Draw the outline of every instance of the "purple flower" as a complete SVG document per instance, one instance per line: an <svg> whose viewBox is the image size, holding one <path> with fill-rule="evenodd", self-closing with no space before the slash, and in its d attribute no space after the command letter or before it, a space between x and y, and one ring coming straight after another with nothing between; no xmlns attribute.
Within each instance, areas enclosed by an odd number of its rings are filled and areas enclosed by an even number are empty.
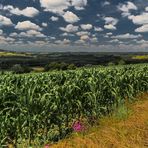
<svg viewBox="0 0 148 148"><path fill-rule="evenodd" d="M76 123L75 121L72 127L74 131L79 132L84 130L84 127L80 121L76 121Z"/></svg>

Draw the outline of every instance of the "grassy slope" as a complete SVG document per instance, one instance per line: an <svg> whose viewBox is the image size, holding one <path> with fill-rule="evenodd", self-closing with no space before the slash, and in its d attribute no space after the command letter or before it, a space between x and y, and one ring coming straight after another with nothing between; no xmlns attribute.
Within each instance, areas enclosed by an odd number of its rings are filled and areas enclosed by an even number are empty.
<svg viewBox="0 0 148 148"><path fill-rule="evenodd" d="M139 60L144 60L148 59L148 55L136 55L138 56L133 56L132 59Z"/></svg>
<svg viewBox="0 0 148 148"><path fill-rule="evenodd" d="M52 146L50 147L57 148L108 148L138 148L144 148L148 147L148 98L148 94L144 94L144 95L138 97L139 102L138 100L137 102L130 105L125 105L129 107L119 108L121 109L115 113L117 114L110 116L112 117L107 117L101 120L100 125L89 129L85 134L75 134L71 137L58 143L58 144Z"/></svg>
<svg viewBox="0 0 148 148"><path fill-rule="evenodd" d="M33 55L31 55L31 54L26 52L26 53L15 52L7 51L0 51L0 57L33 57Z"/></svg>

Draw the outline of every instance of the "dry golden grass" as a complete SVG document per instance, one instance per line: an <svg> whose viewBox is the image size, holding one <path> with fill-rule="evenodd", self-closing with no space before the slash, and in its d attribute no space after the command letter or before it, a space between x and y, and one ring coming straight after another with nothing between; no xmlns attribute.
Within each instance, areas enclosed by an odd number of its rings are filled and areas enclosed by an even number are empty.
<svg viewBox="0 0 148 148"><path fill-rule="evenodd" d="M75 134L69 138L58 143L50 147L55 148L148 148L148 94L144 94L137 97L140 100L132 104L127 104L128 108L128 117L126 118L120 119L119 120L117 116L104 117L106 118L101 119L100 123L101 124L97 126L89 129L89 131L87 131L87 134Z"/></svg>
<svg viewBox="0 0 148 148"><path fill-rule="evenodd" d="M44 71L44 67L33 67L33 72L43 72Z"/></svg>

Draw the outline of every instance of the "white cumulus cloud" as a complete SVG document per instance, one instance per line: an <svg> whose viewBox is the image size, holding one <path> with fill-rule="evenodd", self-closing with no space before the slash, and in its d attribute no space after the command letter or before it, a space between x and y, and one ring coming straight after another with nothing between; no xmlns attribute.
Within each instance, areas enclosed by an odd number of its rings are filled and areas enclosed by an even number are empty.
<svg viewBox="0 0 148 148"><path fill-rule="evenodd" d="M77 32L76 35L81 36L86 35L90 35L90 32L84 31L79 31L81 32Z"/></svg>
<svg viewBox="0 0 148 148"><path fill-rule="evenodd" d="M126 33L127 34L115 35L117 36L112 36L112 38L119 39L134 39L143 37L139 34L137 35Z"/></svg>
<svg viewBox="0 0 148 148"><path fill-rule="evenodd" d="M105 24L109 24L116 25L118 23L118 19L111 17L105 17L104 16Z"/></svg>
<svg viewBox="0 0 148 148"><path fill-rule="evenodd" d="M146 24L136 29L135 32L142 32L140 33L148 32L148 24Z"/></svg>
<svg viewBox="0 0 148 148"><path fill-rule="evenodd" d="M43 27L47 27L49 25L47 23L43 22L42 25Z"/></svg>
<svg viewBox="0 0 148 148"><path fill-rule="evenodd" d="M16 26L15 27L16 29L21 30L42 30L39 26L35 24L30 21L25 21L21 22L18 22Z"/></svg>
<svg viewBox="0 0 148 148"><path fill-rule="evenodd" d="M111 17L104 17L105 24L104 27L106 29L112 30L116 30L116 26L114 26L118 23L118 19Z"/></svg>
<svg viewBox="0 0 148 148"><path fill-rule="evenodd" d="M64 10L69 9L67 8L71 5L70 4L67 0L40 0L41 5L44 9L45 8L46 11L49 11L54 13L63 14Z"/></svg>
<svg viewBox="0 0 148 148"><path fill-rule="evenodd" d="M74 23L79 21L80 20L78 16L72 12L68 11L64 13L63 17L66 22L70 23Z"/></svg>
<svg viewBox="0 0 148 148"><path fill-rule="evenodd" d="M94 30L98 32L100 32L104 30L100 27L94 27Z"/></svg>
<svg viewBox="0 0 148 148"><path fill-rule="evenodd" d="M138 9L136 5L132 2L128 1L128 2L125 3L127 4L120 4L118 7L119 10L122 11L122 16L125 17L130 15L130 11L133 10L137 10Z"/></svg>
<svg viewBox="0 0 148 148"><path fill-rule="evenodd" d="M85 40L83 41L88 40L91 38L87 35L82 35L80 38L80 40Z"/></svg>
<svg viewBox="0 0 148 148"><path fill-rule="evenodd" d="M12 21L10 21L12 20L6 17L1 15L0 16L0 26L5 25L5 26L9 26L13 25Z"/></svg>
<svg viewBox="0 0 148 148"><path fill-rule="evenodd" d="M136 15L130 15L128 18L133 21L134 24L142 25L143 24L148 24L148 13L143 13L139 15L134 16Z"/></svg>
<svg viewBox="0 0 148 148"><path fill-rule="evenodd" d="M23 37L47 37L45 35L38 31L34 30L29 30L26 32L22 32L18 35L20 36Z"/></svg>
<svg viewBox="0 0 148 148"><path fill-rule="evenodd" d="M93 28L94 27L90 24L82 24L81 27L83 30L89 30Z"/></svg>
<svg viewBox="0 0 148 148"><path fill-rule="evenodd" d="M79 28L78 26L75 26L71 24L67 25L64 29L64 27L60 27L60 30L68 32L77 32Z"/></svg>
<svg viewBox="0 0 148 148"><path fill-rule="evenodd" d="M105 27L103 28L111 30L116 30L116 26L115 26L111 24L107 24L103 26Z"/></svg>
<svg viewBox="0 0 148 148"><path fill-rule="evenodd" d="M55 22L56 21L60 20L59 19L58 17L52 16L50 19Z"/></svg>
<svg viewBox="0 0 148 148"><path fill-rule="evenodd" d="M87 4L87 0L40 0L41 6L41 7L45 8L46 11L48 11L62 15L64 12L64 10L67 10L68 8L73 6L76 10L83 10L84 8Z"/></svg>
<svg viewBox="0 0 148 148"><path fill-rule="evenodd" d="M21 10L18 8L14 8L13 6L9 5L8 6L4 6L3 10L7 10L11 13L17 15L21 15L29 17L33 17L39 14L39 12L36 8L32 7L26 7L26 8Z"/></svg>
<svg viewBox="0 0 148 148"><path fill-rule="evenodd" d="M74 6L76 10L83 10L84 8L87 4L87 0L72 0L72 6Z"/></svg>

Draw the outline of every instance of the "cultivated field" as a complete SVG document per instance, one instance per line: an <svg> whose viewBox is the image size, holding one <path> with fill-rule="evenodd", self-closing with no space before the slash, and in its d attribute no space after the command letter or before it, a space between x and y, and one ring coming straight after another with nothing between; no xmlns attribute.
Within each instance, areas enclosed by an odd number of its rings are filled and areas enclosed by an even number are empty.
<svg viewBox="0 0 148 148"><path fill-rule="evenodd" d="M133 56L132 59L139 60L147 60L148 59L148 55L136 55L138 56Z"/></svg>
<svg viewBox="0 0 148 148"><path fill-rule="evenodd" d="M31 55L28 53L22 53L12 52L8 52L0 51L0 57L14 57L12 56L17 57L23 57Z"/></svg>
<svg viewBox="0 0 148 148"><path fill-rule="evenodd" d="M119 106L123 104L127 101L132 102L135 96L141 92L148 92L148 64L140 64L142 65L115 66L104 68L84 68L72 71L54 71L49 73L29 74L16 75L8 74L1 74L0 79L0 141L0 145L5 145L9 143L19 144L24 142L28 144L28 146L35 142L39 145L51 141L57 141L73 131L73 126L74 121L78 121L81 119L85 119L91 125L102 116L109 114Z"/></svg>

